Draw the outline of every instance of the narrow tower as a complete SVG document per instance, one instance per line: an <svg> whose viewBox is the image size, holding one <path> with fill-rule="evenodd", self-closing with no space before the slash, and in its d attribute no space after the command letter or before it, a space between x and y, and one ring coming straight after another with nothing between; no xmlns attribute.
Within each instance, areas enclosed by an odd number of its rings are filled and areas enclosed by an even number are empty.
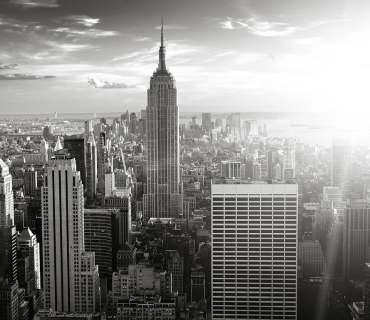
<svg viewBox="0 0 370 320"><path fill-rule="evenodd" d="M163 36L163 21L162 19L161 38L161 44L159 50L159 61L157 70L153 74L150 81L150 87L147 92L148 96L147 103L147 143L148 167L147 194L144 195L144 215L147 217L178 217L182 210L182 197L180 185L179 158L179 109L177 103L177 92L175 80L166 67L164 39Z"/></svg>

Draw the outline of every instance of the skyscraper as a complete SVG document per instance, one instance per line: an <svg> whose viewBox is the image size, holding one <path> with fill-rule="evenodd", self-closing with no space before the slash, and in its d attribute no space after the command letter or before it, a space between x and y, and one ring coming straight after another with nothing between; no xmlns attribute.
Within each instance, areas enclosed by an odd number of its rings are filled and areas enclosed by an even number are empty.
<svg viewBox="0 0 370 320"><path fill-rule="evenodd" d="M268 153L268 158L267 177L269 179L278 179L281 177L277 178L274 174L274 168L278 163L279 165L279 153L277 147L271 147L270 151Z"/></svg>
<svg viewBox="0 0 370 320"><path fill-rule="evenodd" d="M75 159L59 161L45 169L44 182L41 192L42 198L43 237L42 241L43 253L43 286L45 293L45 308L60 311L92 312L100 310L100 299L98 267L96 266L94 253L85 252L84 243L84 230L83 223L84 207L83 186L80 178L80 174L76 169Z"/></svg>
<svg viewBox="0 0 370 320"><path fill-rule="evenodd" d="M346 141L334 140L333 143L332 159L331 176L331 187L338 187L342 189L342 199L345 200L349 199L350 193L351 167L352 148L350 142Z"/></svg>
<svg viewBox="0 0 370 320"><path fill-rule="evenodd" d="M0 159L0 227L11 227L14 223L14 204L12 186L12 177L9 171L9 167Z"/></svg>
<svg viewBox="0 0 370 320"><path fill-rule="evenodd" d="M349 205L346 206L344 213L343 236L343 258L344 262L343 267L344 279L346 280L350 279L361 280L365 280L365 264L367 256L367 252L370 245L370 209L365 200L361 200L357 201L351 201Z"/></svg>
<svg viewBox="0 0 370 320"><path fill-rule="evenodd" d="M99 274L100 278L105 278L109 279L108 284L110 288L111 284L112 274L115 270L116 264L116 255L119 248L119 211L113 209L109 210L105 209L86 209L84 213L84 229L85 247L88 251L95 252L95 256L96 262L99 266Z"/></svg>
<svg viewBox="0 0 370 320"><path fill-rule="evenodd" d="M166 67L165 54L165 48L163 40L163 26L162 24L161 35L161 45L159 51L159 62L157 70L152 75L148 91L147 120L147 152L148 156L147 177L147 194L144 195L143 203L144 215L152 217L178 217L182 210L182 197L180 183L179 156L179 109L177 103L177 91L174 77L171 74Z"/></svg>
<svg viewBox="0 0 370 320"><path fill-rule="evenodd" d="M294 179L295 177L295 142L293 138L290 138L285 140L283 148L283 179Z"/></svg>
<svg viewBox="0 0 370 320"><path fill-rule="evenodd" d="M204 130L209 131L212 129L211 118L211 113L202 113L202 126Z"/></svg>
<svg viewBox="0 0 370 320"><path fill-rule="evenodd" d="M298 257L303 268L303 277L306 278L314 276L322 276L325 271L324 257L320 243L316 240L313 240L312 235L307 235L307 234L303 236L303 241L299 243L298 253Z"/></svg>
<svg viewBox="0 0 370 320"><path fill-rule="evenodd" d="M101 197L101 202L104 203L105 189L105 165L107 161L108 153L107 155L106 138L106 134L105 132L101 132L99 136L97 151L97 179L98 179L97 183L98 183L97 187L100 193Z"/></svg>
<svg viewBox="0 0 370 320"><path fill-rule="evenodd" d="M31 291L35 289L41 289L40 258L40 251L39 244L37 241L36 237L29 228L24 228L18 237L18 249L22 251L25 256L29 257L31 281L31 285L30 290Z"/></svg>
<svg viewBox="0 0 370 320"><path fill-rule="evenodd" d="M292 181L274 183L262 181L249 183L238 182L222 184L214 180L211 188L212 208L212 319L297 319L297 226L298 186Z"/></svg>
<svg viewBox="0 0 370 320"><path fill-rule="evenodd" d="M80 172L81 180L84 187L86 184L86 180L85 159L85 142L84 138L65 138L64 141L64 149L67 149L69 154L71 158L75 158L76 162L76 170Z"/></svg>
<svg viewBox="0 0 370 320"><path fill-rule="evenodd" d="M327 245L327 237L332 226L333 220L334 222L334 217L337 213L336 209L334 209L332 201L322 201L319 207L315 210L314 219L312 223L313 235L314 239L320 242L322 250L326 253L327 248L326 243Z"/></svg>
<svg viewBox="0 0 370 320"><path fill-rule="evenodd" d="M97 174L97 152L95 140L93 134L89 134L86 145L86 151L85 155L86 163L86 187L85 185L87 196L87 204L91 204L93 199L96 195L98 179Z"/></svg>
<svg viewBox="0 0 370 320"><path fill-rule="evenodd" d="M17 237L16 226L10 227L0 227L0 279L7 279L10 281L17 281L17 255L16 251L17 247Z"/></svg>
<svg viewBox="0 0 370 320"><path fill-rule="evenodd" d="M26 195L35 196L36 191L37 187L37 171L35 171L34 167L29 165L24 173L24 194Z"/></svg>

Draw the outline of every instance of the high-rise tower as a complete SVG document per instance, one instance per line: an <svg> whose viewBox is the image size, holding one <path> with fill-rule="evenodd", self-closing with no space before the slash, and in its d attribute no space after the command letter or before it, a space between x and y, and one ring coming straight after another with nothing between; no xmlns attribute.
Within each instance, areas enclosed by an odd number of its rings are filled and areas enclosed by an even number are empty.
<svg viewBox="0 0 370 320"><path fill-rule="evenodd" d="M295 143L294 139L290 138L285 140L283 148L283 179L294 179L295 177Z"/></svg>
<svg viewBox="0 0 370 320"><path fill-rule="evenodd" d="M92 203L93 199L96 195L97 183L98 183L97 170L97 150L94 135L90 134L87 139L85 156L86 162L86 181L87 199L88 205Z"/></svg>
<svg viewBox="0 0 370 320"><path fill-rule="evenodd" d="M12 177L9 171L9 167L0 159L0 227L9 227L13 225L14 221L14 212L12 184Z"/></svg>
<svg viewBox="0 0 370 320"><path fill-rule="evenodd" d="M163 23L162 21L161 36L161 45L159 51L159 62L157 70L152 75L148 91L147 108L147 152L148 156L147 177L147 194L144 195L144 215L152 217L177 217L182 212L182 197L180 183L179 158L179 109L177 103L177 91L174 76L166 69L165 52L165 48L163 40Z"/></svg>
<svg viewBox="0 0 370 320"><path fill-rule="evenodd" d="M277 182L253 181L249 183L242 183L236 181L223 184L215 180L211 186L212 208L212 254L211 258L212 268L212 319L297 319L297 239L298 185L291 180Z"/></svg>
<svg viewBox="0 0 370 320"><path fill-rule="evenodd" d="M345 280L353 279L360 280L365 280L365 268L364 266L367 260L367 254L370 243L370 209L365 200L359 200L357 201L351 201L350 204L345 207L344 215L343 234L343 276Z"/></svg>
<svg viewBox="0 0 370 320"><path fill-rule="evenodd" d="M95 254L90 252L85 252L84 243L84 205L83 186L80 178L80 174L76 169L75 159L68 159L53 163L45 169L44 182L41 192L42 196L42 228L43 236L42 240L43 254L43 286L45 294L45 308L60 311L92 312L100 310L100 293L98 268L95 264Z"/></svg>
<svg viewBox="0 0 370 320"><path fill-rule="evenodd" d="M350 142L346 141L334 140L333 143L332 164L331 173L331 187L338 187L342 189L342 200L348 200L350 196L350 183L351 175L352 147Z"/></svg>

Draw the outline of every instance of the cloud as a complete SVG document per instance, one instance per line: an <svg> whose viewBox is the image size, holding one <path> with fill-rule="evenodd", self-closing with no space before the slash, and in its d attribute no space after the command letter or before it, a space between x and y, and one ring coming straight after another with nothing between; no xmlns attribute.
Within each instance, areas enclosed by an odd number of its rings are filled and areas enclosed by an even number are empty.
<svg viewBox="0 0 370 320"><path fill-rule="evenodd" d="M305 28L307 29L314 28L320 26L333 23L342 22L347 22L351 20L347 19L339 19L337 20L325 20L313 21L309 22L309 26Z"/></svg>
<svg viewBox="0 0 370 320"><path fill-rule="evenodd" d="M0 70L3 69L12 69L17 66L19 65L16 64L10 64L8 65L4 64L0 64Z"/></svg>
<svg viewBox="0 0 370 320"><path fill-rule="evenodd" d="M71 15L73 16L68 16L56 19L54 21L59 23L70 24L79 25L83 25L87 27L91 27L99 23L101 19L97 18L92 18L88 16L84 15Z"/></svg>
<svg viewBox="0 0 370 320"><path fill-rule="evenodd" d="M69 28L65 27L63 28L49 29L49 31L60 33L64 33L68 35L68 36L85 37L90 38L109 37L116 36L120 35L120 33L116 31L108 31L96 29L87 29L81 30L73 28Z"/></svg>
<svg viewBox="0 0 370 320"><path fill-rule="evenodd" d="M312 44L320 41L324 39L320 37L310 37L312 38L308 38L297 40L296 43L300 45L310 45Z"/></svg>
<svg viewBox="0 0 370 320"><path fill-rule="evenodd" d="M150 38L146 37L138 37L133 40L139 42L149 41L152 40Z"/></svg>
<svg viewBox="0 0 370 320"><path fill-rule="evenodd" d="M220 22L222 28L227 29L234 29L233 23L229 20L224 21Z"/></svg>
<svg viewBox="0 0 370 320"><path fill-rule="evenodd" d="M175 31L175 29L179 30L184 29L188 29L188 27L183 25L171 24L173 25L164 25L163 28L169 30L174 29ZM153 29L160 29L162 28L161 24L160 26L157 26Z"/></svg>
<svg viewBox="0 0 370 320"><path fill-rule="evenodd" d="M127 85L123 83L119 83L103 80L91 78L89 76L88 81L88 83L96 88L105 89L120 89L135 88L135 86L129 85Z"/></svg>
<svg viewBox="0 0 370 320"><path fill-rule="evenodd" d="M18 6L25 8L54 8L59 7L57 0L11 0L11 3Z"/></svg>
<svg viewBox="0 0 370 320"><path fill-rule="evenodd" d="M0 75L0 80L40 80L53 78L57 78L54 76L47 75L47 76L28 74L6 74L4 75Z"/></svg>
<svg viewBox="0 0 370 320"><path fill-rule="evenodd" d="M229 17L225 20L220 22L221 28L228 29L233 29L240 30L245 29L250 30L252 34L265 37L279 37L288 35L296 32L302 28L299 27L291 26L286 23L282 22L261 21L258 17L254 16L248 19L233 19Z"/></svg>

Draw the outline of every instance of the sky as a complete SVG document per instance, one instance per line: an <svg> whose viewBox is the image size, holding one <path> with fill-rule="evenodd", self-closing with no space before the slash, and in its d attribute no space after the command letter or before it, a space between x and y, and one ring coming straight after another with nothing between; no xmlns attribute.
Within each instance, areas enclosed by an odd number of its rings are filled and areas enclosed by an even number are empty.
<svg viewBox="0 0 370 320"><path fill-rule="evenodd" d="M356 113L366 112L370 105L369 88L370 66L370 6L368 0L125 0L0 0L0 109L0 113L106 112L135 111L145 109L150 78L157 66L160 41L161 16L163 16L167 66L176 79L180 112L271 111L302 111ZM100 89L88 84L89 78L136 86L126 89ZM10 80L5 74L30 74L50 77L39 79L26 79L21 75L15 80ZM6 68L11 64L18 64L12 68Z"/></svg>

